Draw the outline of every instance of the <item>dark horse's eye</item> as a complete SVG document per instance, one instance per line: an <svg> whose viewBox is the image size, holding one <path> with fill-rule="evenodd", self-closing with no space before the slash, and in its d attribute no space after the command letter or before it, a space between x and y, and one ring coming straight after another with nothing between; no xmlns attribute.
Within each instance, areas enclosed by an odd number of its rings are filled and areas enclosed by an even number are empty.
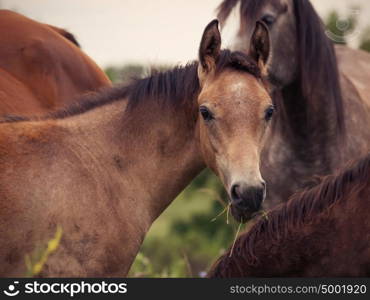
<svg viewBox="0 0 370 300"><path fill-rule="evenodd" d="M271 26L275 21L276 19L273 15L269 14L264 15L261 19L267 26Z"/></svg>
<svg viewBox="0 0 370 300"><path fill-rule="evenodd" d="M202 116L205 121L209 121L213 119L213 115L212 114L207 107L203 106L200 106L199 110Z"/></svg>
<svg viewBox="0 0 370 300"><path fill-rule="evenodd" d="M270 107L266 109L265 114L265 120L267 121L271 120L272 117L274 112L274 108L275 107L271 106Z"/></svg>

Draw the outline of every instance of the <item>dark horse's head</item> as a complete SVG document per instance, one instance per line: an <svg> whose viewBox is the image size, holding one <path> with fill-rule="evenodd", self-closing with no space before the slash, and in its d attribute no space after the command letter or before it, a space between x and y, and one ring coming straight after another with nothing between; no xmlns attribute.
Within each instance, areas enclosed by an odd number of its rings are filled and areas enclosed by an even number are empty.
<svg viewBox="0 0 370 300"><path fill-rule="evenodd" d="M323 24L311 4L308 0L224 0L219 7L219 17L221 21L225 21L236 4L240 1L240 25L233 43L233 49L248 52L250 37L254 27L255 22L259 20L263 22L268 26L270 35L272 52L273 54L270 60L269 71L271 78L276 85L285 86L291 83L299 74L301 70L308 72L304 65L300 67L306 61L311 62L311 59L328 59L331 53L327 53L324 58L319 52L325 52L329 49L321 49L327 47L327 38L323 29ZM320 60L315 63L320 64ZM310 68L315 68L311 64Z"/></svg>

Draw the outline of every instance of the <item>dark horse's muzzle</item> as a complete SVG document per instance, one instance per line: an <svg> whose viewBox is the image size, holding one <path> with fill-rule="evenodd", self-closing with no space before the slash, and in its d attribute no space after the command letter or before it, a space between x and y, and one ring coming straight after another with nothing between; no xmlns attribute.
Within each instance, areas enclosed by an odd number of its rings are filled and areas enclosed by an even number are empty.
<svg viewBox="0 0 370 300"><path fill-rule="evenodd" d="M261 209L262 203L265 198L266 194L266 185L262 181L260 186L249 186L245 184L239 183L233 185L230 192L231 202L231 212L234 218L239 222L245 222L249 220L253 214L257 212Z"/></svg>

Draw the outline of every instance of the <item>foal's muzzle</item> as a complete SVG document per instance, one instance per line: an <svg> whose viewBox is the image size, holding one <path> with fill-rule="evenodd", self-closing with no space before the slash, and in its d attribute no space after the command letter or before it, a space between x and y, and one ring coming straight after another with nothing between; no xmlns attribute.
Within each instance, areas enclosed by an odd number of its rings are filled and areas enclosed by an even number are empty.
<svg viewBox="0 0 370 300"><path fill-rule="evenodd" d="M237 183L232 186L230 191L231 203L231 211L234 218L239 222L245 222L249 220L253 214L261 209L262 203L265 198L266 194L266 185L263 181L257 186L251 186L241 183Z"/></svg>

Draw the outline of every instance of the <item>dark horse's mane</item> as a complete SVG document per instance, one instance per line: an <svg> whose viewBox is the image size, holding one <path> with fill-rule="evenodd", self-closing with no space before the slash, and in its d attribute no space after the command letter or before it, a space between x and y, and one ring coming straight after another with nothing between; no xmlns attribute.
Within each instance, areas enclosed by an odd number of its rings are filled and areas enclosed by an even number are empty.
<svg viewBox="0 0 370 300"><path fill-rule="evenodd" d="M62 119L71 116L81 114L95 108L127 98L128 99L127 110L131 110L146 101L159 100L164 104L175 106L193 107L193 101L200 91L199 81L197 71L199 62L195 61L184 66L178 66L166 71L160 72L155 72L151 75L142 79L135 79L131 84L105 89L97 93L88 94L75 103L65 109L59 110L42 117L32 117L6 116L0 119L0 123L18 122L25 121L35 121L49 119ZM261 72L255 61L248 56L240 52L232 52L228 50L222 50L216 65L216 75L226 69L231 69L249 73L255 77L261 79Z"/></svg>
<svg viewBox="0 0 370 300"><path fill-rule="evenodd" d="M76 37L72 33L65 29L57 27L48 24L44 24L47 26L51 29L65 38L71 42L76 46L79 48L81 48L81 47Z"/></svg>
<svg viewBox="0 0 370 300"><path fill-rule="evenodd" d="M73 33L72 35L72 33L68 31L63 29L62 34L61 32L62 36L63 36L70 41L75 45L80 48L81 48L81 47L78 41L74 35Z"/></svg>
<svg viewBox="0 0 370 300"><path fill-rule="evenodd" d="M320 18L308 0L292 0L294 5L294 12L297 30L298 52L298 59L299 67L297 80L274 96L274 100L278 113L276 117L277 124L276 129L280 126L284 127L283 133L291 140L301 137L306 140L311 138L325 147L326 136L312 136L312 132L319 128L321 133L326 131L335 136L341 136L345 132L343 104L335 51L332 43L325 34L324 26ZM218 8L218 17L222 23L226 20L235 6L240 2L240 17L245 26L254 26L255 19L262 8L269 0L224 0ZM308 156L313 155L307 151L301 156ZM328 116L335 116L328 122Z"/></svg>
<svg viewBox="0 0 370 300"><path fill-rule="evenodd" d="M235 248L231 257L227 253L221 257L217 263L217 275L223 276L222 271L229 272L228 268L238 266L238 261L241 258L250 265L254 265L258 262L258 258L254 250L257 243L267 245L277 244L288 236L290 232L299 230L303 225L313 220L333 206L349 199L348 192L355 193L359 193L369 185L370 173L370 153L367 156L353 164L337 175L330 175L323 178L316 186L293 195L288 202L283 204L269 212L266 216L262 217L254 224L250 230L239 237L235 244ZM216 271L214 268L211 273Z"/></svg>

